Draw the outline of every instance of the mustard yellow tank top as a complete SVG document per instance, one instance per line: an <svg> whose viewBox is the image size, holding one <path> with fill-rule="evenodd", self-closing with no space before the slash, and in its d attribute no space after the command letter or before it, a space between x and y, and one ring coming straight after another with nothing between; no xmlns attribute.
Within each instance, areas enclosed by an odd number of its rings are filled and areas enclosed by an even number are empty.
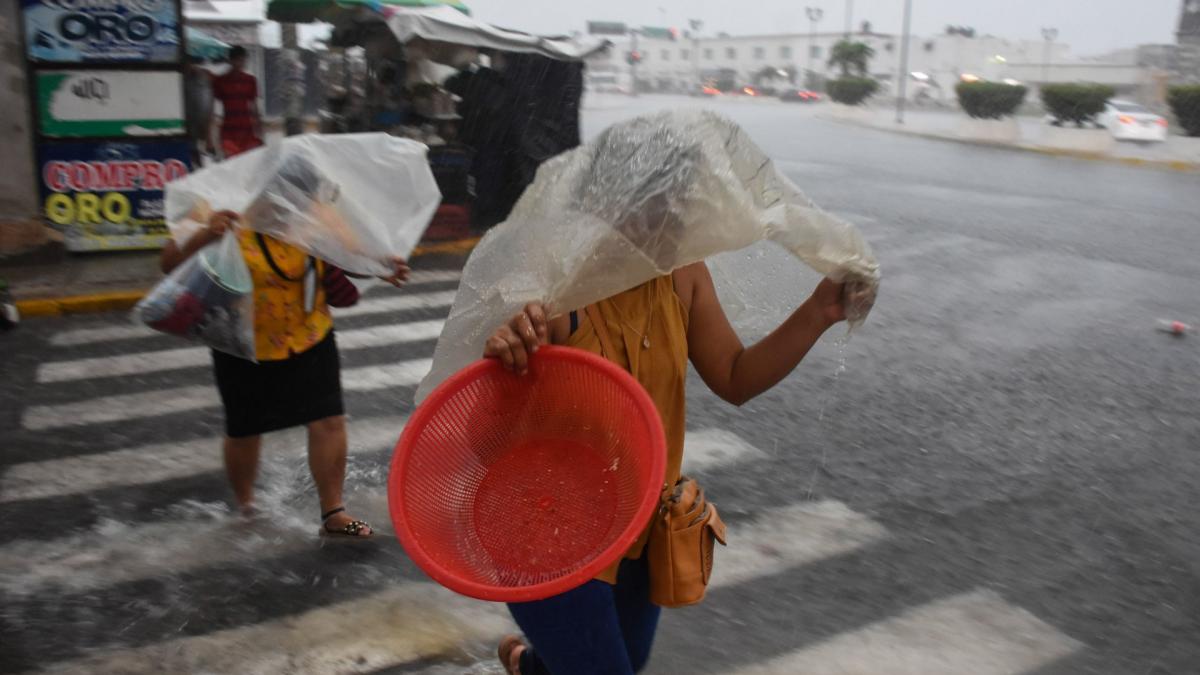
<svg viewBox="0 0 1200 675"><path fill-rule="evenodd" d="M684 442L686 407L685 390L688 354L687 334L688 312L675 292L672 277L668 274L596 303L615 354L604 354L597 330L584 311L578 312L580 323L565 345L599 354L630 372L650 395L660 415L666 436L667 460L664 488L673 485L680 477ZM636 559L641 555L649 530L647 522L647 529L624 557ZM596 577L609 583L615 583L619 561Z"/></svg>

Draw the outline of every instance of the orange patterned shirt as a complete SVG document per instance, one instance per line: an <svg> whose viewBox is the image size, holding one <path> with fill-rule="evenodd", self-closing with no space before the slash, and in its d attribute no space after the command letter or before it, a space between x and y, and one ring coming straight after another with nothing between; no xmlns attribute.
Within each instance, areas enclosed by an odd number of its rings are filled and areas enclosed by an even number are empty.
<svg viewBox="0 0 1200 675"><path fill-rule="evenodd" d="M322 341L334 326L321 281L324 270L324 264L317 260L316 292L313 312L306 311L304 300L304 278L309 256L297 248L266 235L263 239L274 262L291 281L285 280L271 268L262 251L255 232L243 229L239 234L239 242L253 281L256 356L259 361L283 360L304 352Z"/></svg>

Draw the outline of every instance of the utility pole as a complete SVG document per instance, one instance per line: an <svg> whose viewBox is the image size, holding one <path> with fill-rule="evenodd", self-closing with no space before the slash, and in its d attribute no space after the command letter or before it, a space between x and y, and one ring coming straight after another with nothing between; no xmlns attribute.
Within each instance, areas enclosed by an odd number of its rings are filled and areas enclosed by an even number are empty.
<svg viewBox="0 0 1200 675"><path fill-rule="evenodd" d="M908 67L912 0L905 0L900 60L901 59L898 83L897 113L896 121L899 125L904 123L904 112L909 74Z"/></svg>
<svg viewBox="0 0 1200 675"><path fill-rule="evenodd" d="M816 48L817 25L822 18L824 13L822 8L816 7L806 7L806 13L810 23L810 35L808 61L808 71L815 74L814 63L814 52ZM807 81L801 84L807 89Z"/></svg>
<svg viewBox="0 0 1200 675"><path fill-rule="evenodd" d="M703 27L703 21L699 19L690 19L689 24L692 34L693 54L692 52L694 82L693 86L700 87L701 81L699 62L700 41L699 34Z"/></svg>
<svg viewBox="0 0 1200 675"><path fill-rule="evenodd" d="M846 0L845 21L845 30L844 37L847 41L850 39L853 31L853 0Z"/></svg>
<svg viewBox="0 0 1200 675"><path fill-rule="evenodd" d="M1042 83L1045 84L1049 82L1049 67L1051 58L1053 42L1057 39L1059 32L1057 28L1051 27L1043 27L1041 32L1044 40L1044 48L1042 68Z"/></svg>

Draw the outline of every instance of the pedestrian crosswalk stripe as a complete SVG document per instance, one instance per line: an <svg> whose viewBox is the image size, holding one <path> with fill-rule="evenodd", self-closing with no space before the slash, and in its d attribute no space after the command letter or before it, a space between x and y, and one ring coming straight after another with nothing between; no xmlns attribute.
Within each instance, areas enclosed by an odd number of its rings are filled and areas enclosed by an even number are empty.
<svg viewBox="0 0 1200 675"><path fill-rule="evenodd" d="M202 366L210 362L209 350L204 347L185 347L172 349L44 363L38 366L35 379L42 384L104 377L127 376ZM338 348L348 350L437 339L445 322L441 320L428 320L337 332Z"/></svg>
<svg viewBox="0 0 1200 675"><path fill-rule="evenodd" d="M709 428L686 432L683 468L684 473L703 471L715 465L728 465L747 460L753 461L764 457L762 452L742 439L735 433L723 429Z"/></svg>
<svg viewBox="0 0 1200 675"><path fill-rule="evenodd" d="M196 385L89 399L79 402L31 406L22 413L22 425L25 429L37 431L70 426L116 422L212 408L219 406L219 398L215 387L208 385ZM349 391L367 391L418 384L431 367L431 359L417 359L394 364L362 367L344 370L342 374L343 388Z"/></svg>
<svg viewBox="0 0 1200 675"><path fill-rule="evenodd" d="M55 667L56 672L87 673L121 673L125 675L158 675L162 673L238 673L244 675L334 675L375 672L387 667L460 653L464 645L494 642L501 635L517 631L503 605L474 601L430 583L416 582L391 587L365 597L311 610L302 614L203 635L183 637L130 649L107 650Z"/></svg>
<svg viewBox="0 0 1200 675"><path fill-rule="evenodd" d="M435 274L427 273L415 277L411 285L380 298L368 297L352 308L338 309L333 310L335 316L350 316L431 307L448 306L453 302L455 291L437 291L425 293L413 292L423 285L459 279L458 272L439 271ZM73 329L60 332L50 337L49 344L58 347L65 347L149 337L161 334L140 323L135 323L131 320L129 324L119 324L90 328ZM403 299L408 299L394 307L386 301L397 301ZM364 306L365 310L352 311Z"/></svg>
<svg viewBox="0 0 1200 675"><path fill-rule="evenodd" d="M202 473L221 469L220 447L222 436L173 443L158 443L66 458L18 463L9 466L0 477L0 503L32 499L59 497L119 486L127 487L187 478ZM715 429L688 431L685 440L685 464L689 471L704 471L719 466L728 466L740 461L757 459L762 454L731 432ZM352 447L373 450L390 446L397 440L400 426L385 418L352 418L348 427ZM302 450L305 446L304 429L297 428L264 435L264 451L268 456L278 449ZM383 437L376 436L376 428L383 431ZM394 428L394 436L386 433Z"/></svg>
<svg viewBox="0 0 1200 675"><path fill-rule="evenodd" d="M99 453L10 465L0 478L0 503L23 500L59 497L114 487L127 487L186 478L222 468L221 451L222 435L188 441L151 444ZM403 417L351 418L348 425L350 451L375 451L394 445L403 426ZM264 435L264 456L270 457L280 453L302 455L306 446L306 432L303 426Z"/></svg>
<svg viewBox="0 0 1200 675"><path fill-rule="evenodd" d="M242 563L257 567L257 559L275 557L318 546L317 496L305 499L310 483L293 477L305 475L306 442L302 430L266 436L264 451L264 475L256 494L256 504L270 530L264 531L234 515L226 513L222 504L198 504L181 495L170 519L156 522L125 524L106 521L91 529L48 540L13 540L0 547L0 569L11 570L0 581L0 591L18 595L37 593L39 588L48 587L77 592L143 578L158 578L210 567ZM372 458L368 469L355 459L362 453L394 447L407 420L402 415L351 421L346 504L356 516L368 521L383 536L391 536L385 492L374 485L363 485L365 477L381 466ZM189 471L218 469L222 466L219 439L210 439L203 447L198 441L186 445L195 457L184 459L175 447L170 462ZM154 472L152 457L125 457L127 473ZM119 480L110 461L106 475L112 485ZM296 503L309 509L297 513Z"/></svg>
<svg viewBox="0 0 1200 675"><path fill-rule="evenodd" d="M869 518L854 511L841 502L829 500L817 502L802 502L767 510L751 522L728 526L728 547L721 547L716 551L711 585L716 586L739 584L753 578L772 575L793 567L853 551L886 537L886 530Z"/></svg>
<svg viewBox="0 0 1200 675"><path fill-rule="evenodd" d="M365 299L350 307L332 310L335 318L360 316L418 309L448 307L453 303L457 291L449 290L418 294L406 294L402 292L382 297Z"/></svg>
<svg viewBox="0 0 1200 675"><path fill-rule="evenodd" d="M831 638L806 648L736 671L736 675L852 675L880 673L892 675L1011 675L1032 671L1078 651L1082 645L1026 611L1010 604L993 591L977 590L909 609L897 616Z"/></svg>

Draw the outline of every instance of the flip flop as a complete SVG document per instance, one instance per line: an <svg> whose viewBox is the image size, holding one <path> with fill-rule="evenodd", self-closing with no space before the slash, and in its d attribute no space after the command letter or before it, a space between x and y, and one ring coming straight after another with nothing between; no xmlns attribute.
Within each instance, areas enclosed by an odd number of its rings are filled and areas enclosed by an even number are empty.
<svg viewBox="0 0 1200 675"><path fill-rule="evenodd" d="M511 666L513 652L519 648L528 648L524 641L517 635L508 635L503 638L499 644L497 651L497 655L507 675L520 675L519 662L516 668Z"/></svg>

